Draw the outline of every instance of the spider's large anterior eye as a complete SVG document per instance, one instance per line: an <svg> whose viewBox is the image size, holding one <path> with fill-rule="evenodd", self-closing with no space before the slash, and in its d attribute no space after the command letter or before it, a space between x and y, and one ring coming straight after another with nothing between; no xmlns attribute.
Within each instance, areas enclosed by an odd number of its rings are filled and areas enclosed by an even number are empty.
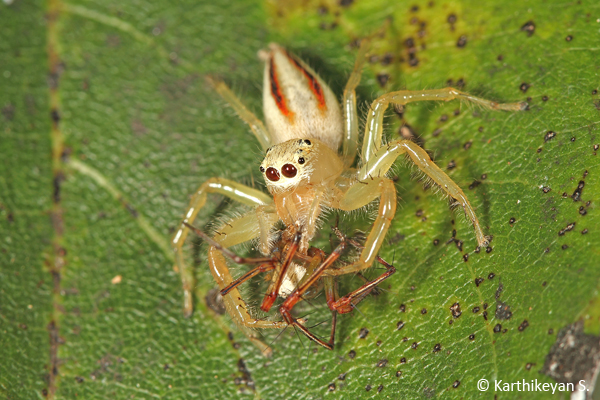
<svg viewBox="0 0 600 400"><path fill-rule="evenodd" d="M269 167L266 171L266 177L271 181L278 181L280 178L279 172L275 168L271 167Z"/></svg>
<svg viewBox="0 0 600 400"><path fill-rule="evenodd" d="M294 165L290 164L284 164L282 168L282 173L285 177L290 178L292 178L296 176L297 172L297 170Z"/></svg>

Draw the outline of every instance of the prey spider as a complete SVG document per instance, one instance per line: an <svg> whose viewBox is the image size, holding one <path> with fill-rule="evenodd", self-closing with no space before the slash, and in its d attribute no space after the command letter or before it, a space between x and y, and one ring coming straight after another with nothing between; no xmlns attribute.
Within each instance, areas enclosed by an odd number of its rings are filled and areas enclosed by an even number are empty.
<svg viewBox="0 0 600 400"><path fill-rule="evenodd" d="M401 139L383 143L383 115L390 104L403 105L418 101L447 101L455 99L465 100L490 109L516 111L526 109L527 103L499 103L470 95L453 88L412 91L403 90L385 94L375 99L368 110L362 147L357 168L353 167L358 151L359 127L355 89L359 83L369 43L369 39L363 39L352 71L344 91L341 108L332 91L314 71L302 61L278 45L272 44L258 55L264 62L263 108L266 126L248 110L223 82L209 79L214 88L249 126L265 151L265 157L258 169L264 176L269 195L261 191L227 179L212 178L203 183L193 196L184 218L172 241L178 268L182 275L184 294L184 312L188 315L192 312L191 279L184 262L182 247L191 228L209 242L208 259L210 270L221 291L227 312L253 343L268 355L270 349L255 336L254 328L284 328L292 324L312 340L329 349L334 347L335 313L346 313L376 285L369 281L346 297L338 298L333 288L332 277L358 273L370 267L378 258L378 254L396 210L396 191L393 181L385 175L400 155L405 155L438 186L461 206L473 226L479 247L488 244L474 210L460 187L433 162L427 152L412 141ZM328 256L309 245L319 229L319 224L324 210L339 210L345 212L361 209L379 198L377 215L357 258L346 265L333 265L347 244L346 239ZM332 334L328 343L318 339L304 326L304 321L292 317L291 310L307 291L318 282L323 282L329 306L334 316ZM205 205L208 193L217 193L254 208L249 213L229 221L211 239L191 226L201 208ZM270 321L254 318L236 285L266 269L274 270L272 282L261 306L262 311L269 311L278 296L285 299L279 310L284 321ZM282 251L280 258L267 257L256 262L260 265L236 281L232 277L225 256L240 262L227 248L256 238L261 254L269 256L277 246ZM379 283L395 271L388 265L387 271L373 282ZM275 227L281 222L285 228L277 240L274 236Z"/></svg>

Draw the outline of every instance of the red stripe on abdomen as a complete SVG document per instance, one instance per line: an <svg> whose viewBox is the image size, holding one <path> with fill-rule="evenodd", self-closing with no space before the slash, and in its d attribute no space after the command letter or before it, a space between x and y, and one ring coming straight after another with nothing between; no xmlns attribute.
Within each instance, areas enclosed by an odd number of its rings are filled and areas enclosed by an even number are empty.
<svg viewBox="0 0 600 400"><path fill-rule="evenodd" d="M286 52L288 59L301 71L303 75L307 78L310 90L312 91L316 98L318 103L318 107L324 112L327 108L325 97L322 88L317 79L308 71L292 56Z"/></svg>
<svg viewBox="0 0 600 400"><path fill-rule="evenodd" d="M269 75L271 91L272 96L277 106L281 113L285 116L291 121L293 117L294 113L288 108L287 103L282 91L278 79L274 61L272 56L269 63Z"/></svg>

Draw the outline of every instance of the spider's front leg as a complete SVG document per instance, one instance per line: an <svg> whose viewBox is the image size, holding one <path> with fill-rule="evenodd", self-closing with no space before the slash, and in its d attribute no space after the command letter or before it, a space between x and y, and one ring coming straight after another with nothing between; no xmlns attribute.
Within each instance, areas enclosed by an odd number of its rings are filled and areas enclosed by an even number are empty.
<svg viewBox="0 0 600 400"><path fill-rule="evenodd" d="M191 316L193 309L193 302L192 289L194 280L192 272L186 265L183 255L182 249L190 230L185 224L193 224L199 211L206 203L208 193L218 193L246 205L257 207L257 212L263 212L260 219L261 250L268 245L268 229L276 222L276 218L269 226L269 221L275 218L272 213L265 213L263 208L273 203L272 199L267 195L260 191L227 179L216 178L212 178L203 183L198 189L192 198L183 220L173 238L171 244L173 250L175 254L176 265L181 277L184 294L184 315Z"/></svg>
<svg viewBox="0 0 600 400"><path fill-rule="evenodd" d="M396 211L396 193L393 181L382 176L383 177L370 177L354 182L343 195L339 201L333 207L346 211L350 211L362 208L374 200L380 197L378 213L372 228L366 240L358 260L348 265L339 268L326 270L323 274L337 276L358 272L370 267L377 257L382 244ZM357 172L361 174L362 169Z"/></svg>

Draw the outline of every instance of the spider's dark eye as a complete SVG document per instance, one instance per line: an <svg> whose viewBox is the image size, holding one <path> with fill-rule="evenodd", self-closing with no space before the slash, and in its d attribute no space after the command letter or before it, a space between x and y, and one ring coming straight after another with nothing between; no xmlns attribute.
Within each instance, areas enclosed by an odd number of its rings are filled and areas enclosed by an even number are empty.
<svg viewBox="0 0 600 400"><path fill-rule="evenodd" d="M266 171L266 177L271 181L278 181L280 178L279 172L275 168L271 167L269 167Z"/></svg>
<svg viewBox="0 0 600 400"><path fill-rule="evenodd" d="M309 140L304 140L304 142L305 144L310 146L311 145L311 141Z"/></svg>
<svg viewBox="0 0 600 400"><path fill-rule="evenodd" d="M282 168L282 173L285 177L290 178L292 178L296 176L297 172L297 170L294 165L290 164L284 164Z"/></svg>
<svg viewBox="0 0 600 400"><path fill-rule="evenodd" d="M260 170L261 173L264 173L265 170L264 167L260 166L259 170Z"/></svg>
<svg viewBox="0 0 600 400"><path fill-rule="evenodd" d="M301 156L298 160L299 165L300 164L304 164L305 163L305 159L302 157Z"/></svg>

